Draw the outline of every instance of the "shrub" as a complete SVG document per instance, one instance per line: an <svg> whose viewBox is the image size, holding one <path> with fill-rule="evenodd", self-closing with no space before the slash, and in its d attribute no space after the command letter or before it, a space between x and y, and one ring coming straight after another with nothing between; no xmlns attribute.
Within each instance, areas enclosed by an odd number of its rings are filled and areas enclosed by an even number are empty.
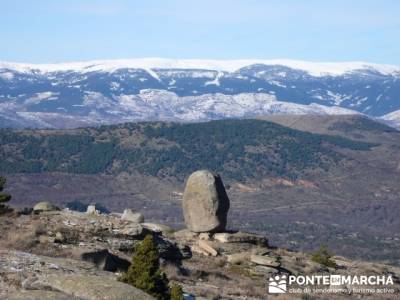
<svg viewBox="0 0 400 300"><path fill-rule="evenodd" d="M316 252L314 252L311 258L311 260L327 267L334 268L338 267L337 266L335 262L331 259L332 255L328 250L326 246L322 245Z"/></svg>
<svg viewBox="0 0 400 300"><path fill-rule="evenodd" d="M6 183L6 179L5 178L0 176L0 210L0 214L6 211L7 211L7 206L6 206L2 203L5 203L11 200L11 195L5 193L1 193L3 191L5 183Z"/></svg>
<svg viewBox="0 0 400 300"><path fill-rule="evenodd" d="M170 299L173 300L184 300L183 292L182 287L178 284L172 284L171 289L171 295Z"/></svg>
<svg viewBox="0 0 400 300"><path fill-rule="evenodd" d="M120 279L123 282L128 283L148 293L161 300L169 299L168 281L165 275L161 272L159 262L159 255L156 243L151 235L147 235L143 241L137 246L134 252L131 265L128 270Z"/></svg>

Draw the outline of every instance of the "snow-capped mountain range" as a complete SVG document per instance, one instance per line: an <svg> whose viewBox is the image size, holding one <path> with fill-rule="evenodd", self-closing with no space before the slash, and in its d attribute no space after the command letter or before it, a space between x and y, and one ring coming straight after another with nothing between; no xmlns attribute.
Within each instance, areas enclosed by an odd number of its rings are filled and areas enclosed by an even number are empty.
<svg viewBox="0 0 400 300"><path fill-rule="evenodd" d="M400 113L392 113L400 109L400 67L359 62L341 63L316 63L288 60L184 60L150 58L126 60L96 61L61 64L45 64L41 65L0 62L0 127L44 127L63 128L148 120L196 121L225 118L239 118L270 114L348 114L361 113L387 121L392 125L400 124Z"/></svg>

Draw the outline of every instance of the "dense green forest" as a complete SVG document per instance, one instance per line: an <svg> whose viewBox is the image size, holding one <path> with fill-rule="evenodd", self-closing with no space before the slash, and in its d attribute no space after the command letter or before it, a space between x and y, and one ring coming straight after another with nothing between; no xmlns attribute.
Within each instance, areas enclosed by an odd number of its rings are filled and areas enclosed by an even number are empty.
<svg viewBox="0 0 400 300"><path fill-rule="evenodd" d="M346 159L339 149L366 151L377 145L334 136L313 134L290 129L270 122L258 120L223 120L197 124L155 123L131 123L93 128L59 131L47 130L43 131L26 130L22 131L0 130L0 173L19 173L56 172L95 174L99 173L116 174L122 171L142 173L162 177L172 176L182 180L194 170L206 168L220 173L229 178L239 180L269 175L295 178L307 172L317 170L324 171Z"/></svg>

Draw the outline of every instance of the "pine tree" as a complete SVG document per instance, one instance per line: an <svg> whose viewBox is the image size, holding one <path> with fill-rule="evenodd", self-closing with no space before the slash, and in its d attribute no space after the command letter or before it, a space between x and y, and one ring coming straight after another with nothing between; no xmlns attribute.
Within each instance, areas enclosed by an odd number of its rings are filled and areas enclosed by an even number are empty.
<svg viewBox="0 0 400 300"><path fill-rule="evenodd" d="M0 213L4 212L6 207L3 203L5 203L11 200L11 195L5 193L1 193L3 191L5 183L6 183L6 179L5 178L0 176L0 209Z"/></svg>
<svg viewBox="0 0 400 300"><path fill-rule="evenodd" d="M152 295L158 299L163 300L169 299L168 278L161 272L159 262L159 255L156 243L154 241L153 236L147 235L140 245L137 246L133 254L132 263L127 272L121 277L121 281L128 283Z"/></svg>
<svg viewBox="0 0 400 300"><path fill-rule="evenodd" d="M173 300L184 300L183 292L182 287L178 284L172 284L171 289L171 295L170 299Z"/></svg>

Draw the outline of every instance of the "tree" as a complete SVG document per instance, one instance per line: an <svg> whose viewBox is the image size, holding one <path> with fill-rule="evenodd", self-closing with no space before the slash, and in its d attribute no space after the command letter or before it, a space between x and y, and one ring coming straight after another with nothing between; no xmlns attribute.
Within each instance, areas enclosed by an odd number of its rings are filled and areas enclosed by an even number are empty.
<svg viewBox="0 0 400 300"><path fill-rule="evenodd" d="M183 292L182 287L178 284L172 284L171 289L171 295L170 299L173 300L184 300Z"/></svg>
<svg viewBox="0 0 400 300"><path fill-rule="evenodd" d="M1 193L3 191L5 183L6 183L6 179L5 178L0 176L0 209L0 213L4 212L6 207L3 203L5 203L11 200L11 195L5 193Z"/></svg>
<svg viewBox="0 0 400 300"><path fill-rule="evenodd" d="M134 252L131 265L126 273L119 279L123 282L128 283L152 295L158 299L163 300L169 299L168 278L161 272L159 262L159 255L156 243L154 241L153 236L147 235L143 241L137 246Z"/></svg>

